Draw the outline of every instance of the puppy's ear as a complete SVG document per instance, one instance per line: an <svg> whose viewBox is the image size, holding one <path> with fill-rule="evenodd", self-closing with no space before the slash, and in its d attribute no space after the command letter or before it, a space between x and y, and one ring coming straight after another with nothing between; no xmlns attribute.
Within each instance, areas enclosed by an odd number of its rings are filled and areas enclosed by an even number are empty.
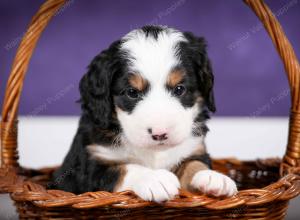
<svg viewBox="0 0 300 220"><path fill-rule="evenodd" d="M214 76L212 70L210 61L207 56L206 51L205 54L202 55L202 60L199 68L200 88L202 91L206 104L208 108L211 112L215 112L216 110L214 96L213 88L214 82Z"/></svg>
<svg viewBox="0 0 300 220"><path fill-rule="evenodd" d="M111 86L115 70L116 63L115 62L116 45L113 44L110 48L102 52L93 59L88 68L88 71L81 79L79 87L81 96L80 102L83 113L83 115L87 116L90 120L98 126L106 129L109 125L112 117L113 105L113 101L111 91Z"/></svg>
<svg viewBox="0 0 300 220"><path fill-rule="evenodd" d="M211 112L215 112L216 110L213 90L214 80L214 76L212 70L211 64L207 54L206 47L206 43L205 39L201 37L197 37L191 33L189 32L185 32L184 34L188 41L187 45L187 49L189 52L189 59L193 60L193 65L199 81L199 89L205 101L205 103L207 107Z"/></svg>

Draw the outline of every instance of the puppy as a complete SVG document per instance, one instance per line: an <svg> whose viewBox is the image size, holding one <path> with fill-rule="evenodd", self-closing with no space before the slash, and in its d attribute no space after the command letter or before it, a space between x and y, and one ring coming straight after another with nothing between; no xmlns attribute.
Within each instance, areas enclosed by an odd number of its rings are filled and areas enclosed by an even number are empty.
<svg viewBox="0 0 300 220"><path fill-rule="evenodd" d="M95 57L89 66L88 71L80 81L81 104L82 112L78 129L71 148L62 165L55 173L50 188L55 188L76 193L103 190L113 192L132 190L140 197L145 200L159 202L171 199L178 194L178 189L182 188L192 191L197 191L216 196L233 196L237 191L236 183L228 177L210 169L210 160L205 148L204 139L208 129L204 122L209 118L208 113L216 111L213 93L213 83L214 79L204 39L195 36L191 33L183 32L163 26L147 26L132 31Z"/></svg>

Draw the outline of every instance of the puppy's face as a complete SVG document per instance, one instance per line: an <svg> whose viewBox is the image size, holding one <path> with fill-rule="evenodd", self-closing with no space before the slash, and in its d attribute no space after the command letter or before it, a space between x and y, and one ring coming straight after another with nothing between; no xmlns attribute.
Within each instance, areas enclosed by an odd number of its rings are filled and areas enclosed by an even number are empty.
<svg viewBox="0 0 300 220"><path fill-rule="evenodd" d="M203 127L203 112L207 107L210 111L215 111L212 89L213 77L205 49L205 44L202 38L197 38L189 33L183 33L169 28L148 26L131 32L123 38L113 47L106 51L106 60L102 66L106 63L106 77L97 81L101 83L108 83L109 94L105 97L104 84L102 99L108 99L109 108L100 103L102 107L107 108L109 112L102 112L104 118L116 114L117 121L120 125L122 138L132 147L149 148L158 150L176 146L188 138L204 134L200 131ZM109 126L109 118L106 126Z"/></svg>
<svg viewBox="0 0 300 220"><path fill-rule="evenodd" d="M115 98L117 116L123 129L125 137L130 144L139 147L149 147L157 149L161 149L174 146L180 143L191 135L194 121L200 110L200 97L192 82L195 78L187 75L184 70L174 69L171 67L168 72L162 73L156 73L148 76L141 71L140 73L130 74L129 79L130 86L125 89L121 94ZM154 70L159 72L159 69Z"/></svg>

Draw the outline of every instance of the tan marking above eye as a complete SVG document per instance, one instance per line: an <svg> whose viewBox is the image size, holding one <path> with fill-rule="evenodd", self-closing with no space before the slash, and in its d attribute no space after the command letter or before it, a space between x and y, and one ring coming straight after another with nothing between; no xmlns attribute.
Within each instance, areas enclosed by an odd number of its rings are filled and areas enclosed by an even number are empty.
<svg viewBox="0 0 300 220"><path fill-rule="evenodd" d="M141 91L145 90L148 84L147 80L143 78L140 74L131 74L129 77L129 84L134 88L140 91Z"/></svg>
<svg viewBox="0 0 300 220"><path fill-rule="evenodd" d="M168 76L167 81L167 86L171 87L172 88L174 87L181 82L184 76L184 72L180 70L176 70L172 71Z"/></svg>

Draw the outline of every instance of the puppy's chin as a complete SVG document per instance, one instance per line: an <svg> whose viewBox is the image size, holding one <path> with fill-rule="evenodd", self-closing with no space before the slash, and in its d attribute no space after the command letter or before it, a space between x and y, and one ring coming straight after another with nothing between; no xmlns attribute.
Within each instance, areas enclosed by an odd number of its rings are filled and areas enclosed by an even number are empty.
<svg viewBox="0 0 300 220"><path fill-rule="evenodd" d="M161 143L157 143L152 145L145 146L148 148L146 149L150 149L154 151L163 151L174 147L178 144L170 144L162 142Z"/></svg>

